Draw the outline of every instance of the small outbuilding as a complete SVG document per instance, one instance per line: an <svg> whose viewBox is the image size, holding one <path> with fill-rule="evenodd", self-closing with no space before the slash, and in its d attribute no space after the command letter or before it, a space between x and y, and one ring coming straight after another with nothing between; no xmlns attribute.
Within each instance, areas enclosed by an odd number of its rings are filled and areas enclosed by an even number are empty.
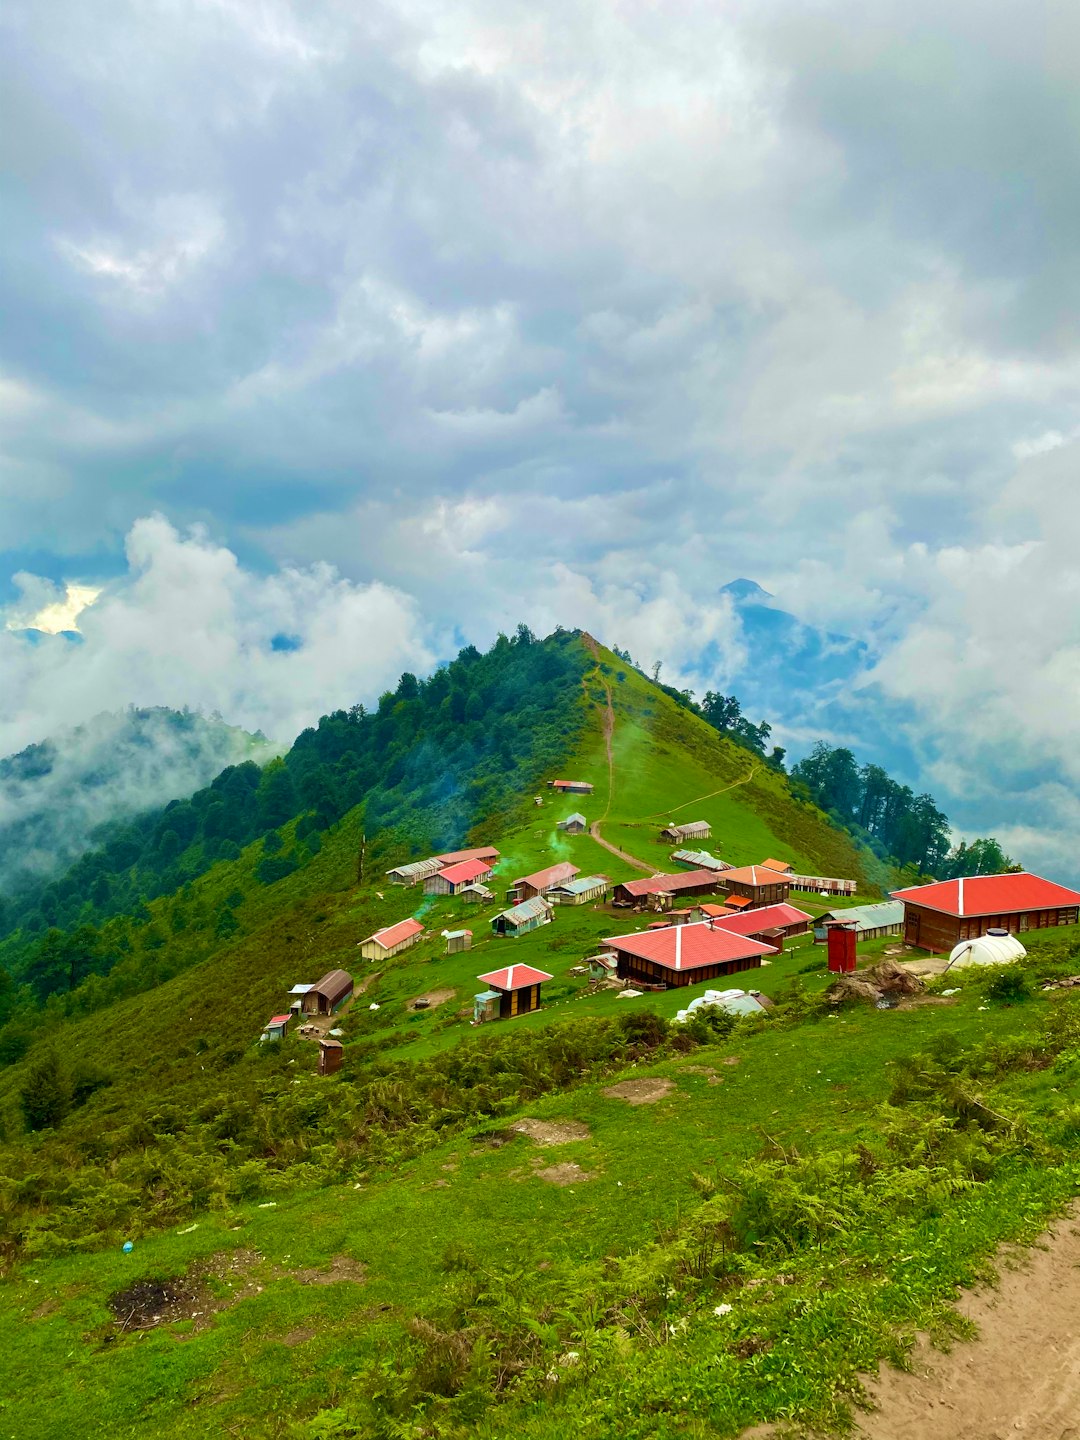
<svg viewBox="0 0 1080 1440"><path fill-rule="evenodd" d="M516 937L552 921L552 904L543 896L535 896L495 916L491 922L494 935Z"/></svg>
<svg viewBox="0 0 1080 1440"><path fill-rule="evenodd" d="M359 943L362 957L368 960L384 960L410 947L418 941L424 933L424 926L418 919L408 918L388 927L385 927Z"/></svg>
<svg viewBox="0 0 1080 1440"><path fill-rule="evenodd" d="M1002 929L994 929L979 937L962 941L951 950L946 970L971 966L1005 964L1026 958L1026 949L1015 936Z"/></svg>
<svg viewBox="0 0 1080 1440"><path fill-rule="evenodd" d="M446 930L441 933L446 942L446 953L451 954L460 952L471 948L473 939L473 931L466 929L452 931Z"/></svg>
<svg viewBox="0 0 1080 1440"><path fill-rule="evenodd" d="M434 857L398 866L386 873L386 878L393 884L409 886L422 882L441 868L440 861Z"/></svg>
<svg viewBox="0 0 1080 1440"><path fill-rule="evenodd" d="M341 1069L343 1058L343 1046L339 1040L328 1038L321 1038L319 1043L318 1075L327 1075L335 1073Z"/></svg>
<svg viewBox="0 0 1080 1440"><path fill-rule="evenodd" d="M661 832L662 838L678 843L683 843L690 840L697 841L711 838L711 824L703 820L681 824L669 823Z"/></svg>
<svg viewBox="0 0 1080 1440"><path fill-rule="evenodd" d="M287 1033L290 1019L290 1015L286 1014L272 1017L265 1027L260 1040L279 1040L284 1039Z"/></svg>
<svg viewBox="0 0 1080 1440"><path fill-rule="evenodd" d="M491 902L495 898L494 893L489 887L480 882L470 882L469 884L461 888L457 892L458 897L469 902L484 904Z"/></svg>
<svg viewBox="0 0 1080 1440"><path fill-rule="evenodd" d="M815 943L826 943L828 927L835 924L855 927L859 942L891 935L898 935L903 931L904 917L904 905L898 901L887 901L868 905L839 908L820 915L814 922Z"/></svg>
<svg viewBox="0 0 1080 1440"><path fill-rule="evenodd" d="M309 1014L333 1014L352 996L354 987L353 978L345 971L338 969L328 972L307 991L302 1000L303 1010Z"/></svg>
<svg viewBox="0 0 1080 1440"><path fill-rule="evenodd" d="M592 794L594 787L592 783L579 780L555 779L547 782L549 788L554 788L558 793Z"/></svg>
<svg viewBox="0 0 1080 1440"><path fill-rule="evenodd" d="M538 896L546 895L553 887L576 877L580 872L578 867L568 862L560 862L539 871L516 879L507 893L507 901L513 904Z"/></svg>
<svg viewBox="0 0 1080 1440"><path fill-rule="evenodd" d="M488 986L488 990L476 996L474 1006L474 1019L511 1018L540 1008L540 988L542 983L553 979L552 975L529 966L520 964L478 976L479 981ZM497 1008L491 1005L491 995L497 996ZM483 1014L476 1013L478 1005L484 1010ZM490 1013L493 1008L498 1009L496 1014Z"/></svg>
<svg viewBox="0 0 1080 1440"><path fill-rule="evenodd" d="M556 828L566 833L575 835L583 833L588 829L588 823L586 817L577 811L563 820L558 821Z"/></svg>
<svg viewBox="0 0 1080 1440"><path fill-rule="evenodd" d="M609 882L606 876L598 875L576 877L553 887L548 892L548 897L554 904L563 904L578 905L598 900L603 900L606 895Z"/></svg>
<svg viewBox="0 0 1080 1440"><path fill-rule="evenodd" d="M614 951L608 951L599 953L589 958L585 963L588 969L590 978L596 980L603 980L615 978L617 974L618 958Z"/></svg>
<svg viewBox="0 0 1080 1440"><path fill-rule="evenodd" d="M424 895L454 895L470 884L486 881L492 874L491 862L478 858L474 858L449 865L430 876L424 882Z"/></svg>

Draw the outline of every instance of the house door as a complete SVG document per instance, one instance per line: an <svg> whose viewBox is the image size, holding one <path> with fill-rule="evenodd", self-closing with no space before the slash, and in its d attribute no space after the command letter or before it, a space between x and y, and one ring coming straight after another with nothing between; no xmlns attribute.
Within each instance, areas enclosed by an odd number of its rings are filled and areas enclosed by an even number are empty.
<svg viewBox="0 0 1080 1440"><path fill-rule="evenodd" d="M919 944L920 920L918 913L908 913L905 917L905 927L904 938L906 944L917 946Z"/></svg>

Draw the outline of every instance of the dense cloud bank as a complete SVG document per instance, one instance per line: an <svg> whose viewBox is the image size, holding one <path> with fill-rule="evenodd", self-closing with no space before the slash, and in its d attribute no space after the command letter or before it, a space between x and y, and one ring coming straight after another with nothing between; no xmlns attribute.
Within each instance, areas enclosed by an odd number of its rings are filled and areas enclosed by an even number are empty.
<svg viewBox="0 0 1080 1440"><path fill-rule="evenodd" d="M114 5L16 0L6 8L0 62L7 186L0 244L0 532L9 551L0 572L107 585L83 620L84 646L0 644L0 750L123 701L204 705L285 739L299 721L514 623L584 625L698 689L753 687L755 648L721 584L749 574L801 621L860 641L866 666L827 705L805 684L778 719L795 748L817 737L877 745L884 733L966 828L995 829L1024 857L1076 854L1080 830L1073 720L1080 653L1071 571L1080 507L1072 481L1080 432L1077 229L1079 20L1060 5L798 4L434 2Z"/></svg>

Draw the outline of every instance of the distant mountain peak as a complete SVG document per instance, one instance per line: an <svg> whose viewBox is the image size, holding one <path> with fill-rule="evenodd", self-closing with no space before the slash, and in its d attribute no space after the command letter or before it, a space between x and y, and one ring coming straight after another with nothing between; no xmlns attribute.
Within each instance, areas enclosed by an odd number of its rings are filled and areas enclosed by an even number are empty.
<svg viewBox="0 0 1080 1440"><path fill-rule="evenodd" d="M758 602L771 600L775 597L754 581L746 578L739 578L721 587L720 593L732 596L736 603L742 603L750 601Z"/></svg>

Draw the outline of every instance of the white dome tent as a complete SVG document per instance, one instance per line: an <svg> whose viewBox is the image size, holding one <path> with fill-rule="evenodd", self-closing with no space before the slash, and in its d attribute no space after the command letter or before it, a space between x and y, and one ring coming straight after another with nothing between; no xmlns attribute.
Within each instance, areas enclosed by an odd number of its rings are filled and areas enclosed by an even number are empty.
<svg viewBox="0 0 1080 1440"><path fill-rule="evenodd" d="M991 965L1004 964L1025 958L1027 953L1024 947L1015 936L1003 929L991 929L983 936L961 942L951 951L946 970L974 965Z"/></svg>

